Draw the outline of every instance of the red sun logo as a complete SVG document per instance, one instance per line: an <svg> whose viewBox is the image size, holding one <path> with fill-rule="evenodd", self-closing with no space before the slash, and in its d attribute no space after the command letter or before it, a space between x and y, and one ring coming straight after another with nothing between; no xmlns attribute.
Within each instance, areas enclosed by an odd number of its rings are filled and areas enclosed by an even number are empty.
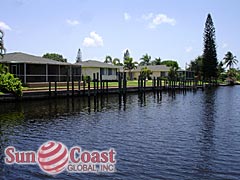
<svg viewBox="0 0 240 180"><path fill-rule="evenodd" d="M57 174L63 171L68 163L68 150L66 146L60 142L50 141L45 143L39 148L39 149L37 153L38 157L38 163L41 169L45 172L51 174Z"/></svg>

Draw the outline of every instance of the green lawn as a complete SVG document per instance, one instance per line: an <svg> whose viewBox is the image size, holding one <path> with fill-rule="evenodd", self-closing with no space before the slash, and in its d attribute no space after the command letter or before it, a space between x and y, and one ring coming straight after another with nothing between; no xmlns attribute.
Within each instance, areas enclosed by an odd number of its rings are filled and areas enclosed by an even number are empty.
<svg viewBox="0 0 240 180"><path fill-rule="evenodd" d="M138 85L138 81L136 80L132 80L134 81L127 81L127 86L130 87L137 87ZM113 86L111 87L118 87L118 82L110 82L108 83L109 87ZM146 84L148 86L152 86L152 80L148 80Z"/></svg>
<svg viewBox="0 0 240 180"><path fill-rule="evenodd" d="M27 87L23 87L23 91L38 90L47 90L50 88L47 86L45 87L37 87L31 88ZM130 87L137 87L138 85L138 81L136 80L132 81L127 81L127 86ZM118 82L109 82L108 85L108 87L118 87ZM65 86L57 86L58 89L67 89L67 88L66 84ZM152 81L150 80L148 81L147 81L146 85L148 86L152 86ZM75 89L78 89L78 83L76 82L74 86ZM91 89L92 88L94 87L94 83L92 81L90 84ZM52 91L55 88L53 84L52 86ZM88 85L87 82L85 86L87 89ZM83 89L83 85L81 83L81 89ZM69 89L73 88L72 87L70 84ZM99 86L100 88L100 84L99 82ZM106 87L106 82L105 85ZM97 86L97 83L96 84Z"/></svg>

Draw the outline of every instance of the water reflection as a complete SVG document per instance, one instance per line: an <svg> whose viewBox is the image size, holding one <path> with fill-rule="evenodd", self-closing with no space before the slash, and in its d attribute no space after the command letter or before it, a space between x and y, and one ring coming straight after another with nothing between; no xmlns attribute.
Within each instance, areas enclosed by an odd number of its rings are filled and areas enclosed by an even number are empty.
<svg viewBox="0 0 240 180"><path fill-rule="evenodd" d="M118 98L119 110L121 110L125 111L126 110L127 96L126 94L121 95L120 93L118 96Z"/></svg>
<svg viewBox="0 0 240 180"><path fill-rule="evenodd" d="M51 99L32 101L15 102L7 103L0 103L0 120L1 128L5 129L12 126L14 127L23 124L26 120L30 121L31 120L41 119L48 120L56 118L59 116L70 116L76 114L82 113L86 113L90 115L91 113L102 112L109 110L115 110L116 108L119 110L126 111L128 105L133 101L135 101L134 94L126 95L122 95L101 95L93 97L83 97ZM151 98L152 94L143 93L138 95L139 106L147 106L147 96ZM162 93L158 93L153 97L157 98L157 102L162 101Z"/></svg>
<svg viewBox="0 0 240 180"><path fill-rule="evenodd" d="M218 88L210 90L193 92L176 91L174 94L170 92L159 92L136 94L99 96L93 97L68 98L34 101L28 101L20 103L0 103L0 179L47 179L92 179L140 179L170 179L177 180L182 179L203 180L214 179L239 179L240 145L239 101L240 103L239 89ZM109 174L73 174L65 172L55 177L47 176L36 166L8 166L3 163L4 149L10 144L21 150L36 150L44 142L51 139L62 142L68 146L79 145L86 149L107 149L113 146L117 151L117 173ZM228 95L232 96L229 102ZM221 119L223 114L225 119Z"/></svg>
<svg viewBox="0 0 240 180"><path fill-rule="evenodd" d="M198 165L198 169L199 173L207 175L208 174L213 171L212 166L213 168L215 154L214 139L215 121L216 111L215 107L216 95L216 90L217 89L213 88L207 90L203 97L202 117L201 118L202 124L200 132L200 162Z"/></svg>

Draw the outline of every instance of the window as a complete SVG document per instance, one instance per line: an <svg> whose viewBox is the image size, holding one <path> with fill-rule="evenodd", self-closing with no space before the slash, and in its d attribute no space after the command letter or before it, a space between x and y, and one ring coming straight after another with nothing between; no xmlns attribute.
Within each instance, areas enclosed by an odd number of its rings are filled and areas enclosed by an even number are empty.
<svg viewBox="0 0 240 180"><path fill-rule="evenodd" d="M112 75L112 69L108 69L108 75Z"/></svg>
<svg viewBox="0 0 240 180"><path fill-rule="evenodd" d="M105 75L104 70L104 68L100 68L100 75Z"/></svg>
<svg viewBox="0 0 240 180"><path fill-rule="evenodd" d="M159 72L161 73L161 77L165 77L166 75L166 73L164 72Z"/></svg>
<svg viewBox="0 0 240 180"><path fill-rule="evenodd" d="M11 68L11 73L15 75L16 77L17 73L17 65L12 65Z"/></svg>

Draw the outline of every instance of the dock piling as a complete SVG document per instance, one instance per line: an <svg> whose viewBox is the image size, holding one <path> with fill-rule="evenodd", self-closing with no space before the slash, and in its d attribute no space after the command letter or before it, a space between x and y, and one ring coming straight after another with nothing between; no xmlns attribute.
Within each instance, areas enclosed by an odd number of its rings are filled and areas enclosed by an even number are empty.
<svg viewBox="0 0 240 180"><path fill-rule="evenodd" d="M57 96L57 81L55 81L54 84L55 87L54 92L55 96Z"/></svg>

